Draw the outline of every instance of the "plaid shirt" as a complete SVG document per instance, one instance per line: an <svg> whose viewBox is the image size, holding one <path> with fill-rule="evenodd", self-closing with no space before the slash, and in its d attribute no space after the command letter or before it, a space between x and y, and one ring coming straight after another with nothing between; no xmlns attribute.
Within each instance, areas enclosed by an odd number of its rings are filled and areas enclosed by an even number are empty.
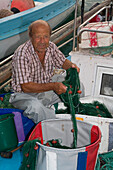
<svg viewBox="0 0 113 170"><path fill-rule="evenodd" d="M22 92L22 90L20 84L31 82L40 83L46 83L51 82L51 78L53 75L53 69L56 68L62 68L63 64L64 63L66 59L62 52L60 51L54 43L50 42L49 43L49 47L47 48L44 63L44 68L43 68L41 63L37 54L34 50L33 46L30 40L18 47L13 56L12 63L12 87L15 92Z"/></svg>

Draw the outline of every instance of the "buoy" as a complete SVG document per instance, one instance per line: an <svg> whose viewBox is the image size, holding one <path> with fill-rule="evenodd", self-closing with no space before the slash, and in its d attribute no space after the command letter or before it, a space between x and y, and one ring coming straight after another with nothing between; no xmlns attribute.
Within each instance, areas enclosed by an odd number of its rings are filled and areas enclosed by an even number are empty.
<svg viewBox="0 0 113 170"><path fill-rule="evenodd" d="M13 11L15 13L21 12L29 9L35 7L34 1L32 0L13 0L11 4L11 11Z"/></svg>

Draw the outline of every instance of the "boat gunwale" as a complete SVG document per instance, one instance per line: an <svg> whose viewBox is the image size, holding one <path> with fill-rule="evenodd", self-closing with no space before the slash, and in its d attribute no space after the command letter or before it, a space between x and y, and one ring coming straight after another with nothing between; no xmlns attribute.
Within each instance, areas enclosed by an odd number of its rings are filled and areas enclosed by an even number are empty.
<svg viewBox="0 0 113 170"><path fill-rule="evenodd" d="M29 24L38 19L42 19L47 21L59 15L73 6L75 2L75 0L70 1L66 2L65 4L67 3L67 6L65 5L64 4L65 0L59 0L61 1L55 0L51 0L47 2L38 6L22 12L20 13L15 14L1 19L0 24L0 30L2 30L0 34L0 40L3 40L13 36L21 33L27 31ZM62 10L57 10L58 8L63 2ZM50 10L49 9L49 14L47 14L47 13L48 5ZM5 30L3 29L5 25L6 23L6 28ZM38 9L38 10L35 9L39 8ZM21 20L20 21L20 22L17 21ZM40 17L38 17L39 16L40 14ZM42 15L43 13L43 17ZM29 16L29 18L27 17ZM12 24L13 22L13 26ZM37 14L37 17L36 16ZM28 21L27 19L28 18Z"/></svg>

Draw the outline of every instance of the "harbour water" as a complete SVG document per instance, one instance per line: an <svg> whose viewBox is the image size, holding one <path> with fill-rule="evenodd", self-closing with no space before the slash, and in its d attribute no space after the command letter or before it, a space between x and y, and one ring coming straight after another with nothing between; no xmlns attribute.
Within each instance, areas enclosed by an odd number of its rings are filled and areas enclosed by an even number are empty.
<svg viewBox="0 0 113 170"><path fill-rule="evenodd" d="M63 52L63 53L65 56L66 57L70 56L69 55L69 53L72 49L73 41L71 41L59 49ZM66 20L62 25L69 22L70 21L74 19L74 16L75 12L72 12L72 13ZM73 33L67 37L58 44L56 45L59 46L60 45L69 39L73 37Z"/></svg>
<svg viewBox="0 0 113 170"><path fill-rule="evenodd" d="M93 0L95 1L91 0L85 0L85 6L84 4L85 10L86 11L88 11L94 4L99 3L101 3L106 0ZM83 0L79 0L79 4L81 5L82 1Z"/></svg>

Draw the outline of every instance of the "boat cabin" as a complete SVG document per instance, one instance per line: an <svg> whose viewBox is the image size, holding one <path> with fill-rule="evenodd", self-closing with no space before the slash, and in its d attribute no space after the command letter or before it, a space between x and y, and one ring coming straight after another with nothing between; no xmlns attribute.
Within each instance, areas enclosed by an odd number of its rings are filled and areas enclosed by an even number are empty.
<svg viewBox="0 0 113 170"><path fill-rule="evenodd" d="M106 16L106 20L102 22L97 22L89 23L90 19L100 12L100 11L106 9L104 8L100 10L94 15L78 27L77 38L77 48L73 50L70 54L71 58L71 61L77 64L80 68L80 72L79 77L80 75L80 80L83 84L85 90L84 94L86 95L84 96L106 97L112 99L113 99L113 22L112 20L108 21Z"/></svg>
<svg viewBox="0 0 113 170"><path fill-rule="evenodd" d="M81 82L82 82L85 90L85 96L102 96L106 97L113 98L113 59L110 55L106 57L100 56L98 55L96 56L92 54L88 53L88 51L83 51L85 52L80 51L82 52L72 52L70 53L71 57L71 60L77 64L80 68L80 74L79 74Z"/></svg>

